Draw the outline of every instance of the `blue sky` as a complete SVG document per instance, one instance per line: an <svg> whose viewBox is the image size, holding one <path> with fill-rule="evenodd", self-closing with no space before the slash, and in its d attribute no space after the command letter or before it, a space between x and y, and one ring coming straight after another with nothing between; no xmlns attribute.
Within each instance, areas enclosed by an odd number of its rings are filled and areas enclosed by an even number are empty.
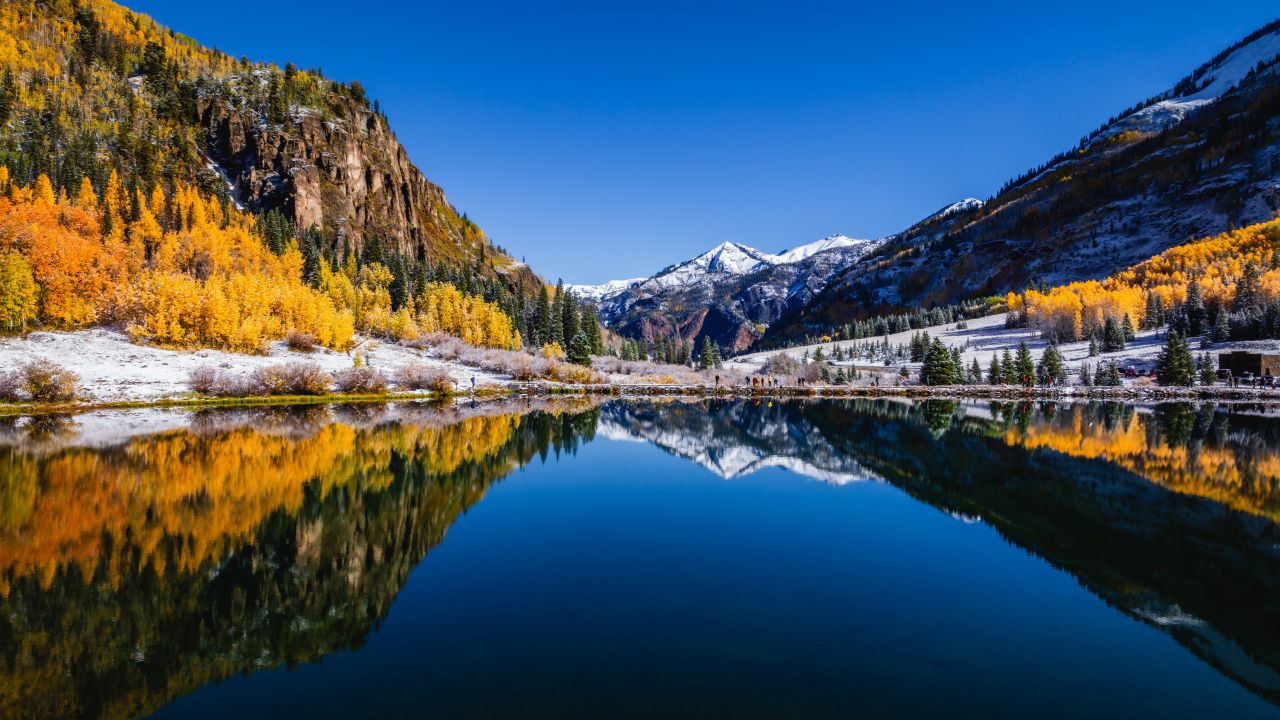
<svg viewBox="0 0 1280 720"><path fill-rule="evenodd" d="M882 237L965 195L985 198L1009 178L1067 148L1115 112L1165 89L1227 45L1280 14L1280 6L1265 1L1126 3L757 3L379 2L220 0L215 14L207 4L152 0L125 2L171 27L236 56L323 69L327 77L360 81L381 104L416 164L497 242L547 276L580 283L644 275L724 241L738 241L772 252L838 232L857 237Z"/></svg>

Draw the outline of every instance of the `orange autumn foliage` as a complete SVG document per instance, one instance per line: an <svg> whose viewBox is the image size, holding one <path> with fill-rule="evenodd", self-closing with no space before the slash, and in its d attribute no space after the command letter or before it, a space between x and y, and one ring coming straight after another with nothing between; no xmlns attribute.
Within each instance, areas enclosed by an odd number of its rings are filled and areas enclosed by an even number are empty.
<svg viewBox="0 0 1280 720"><path fill-rule="evenodd" d="M114 172L99 202L88 182L82 183L76 199L58 199L43 176L32 188L13 186L0 199L0 250L21 252L30 265L38 286L39 308L37 322L47 327L74 328L109 322L123 322L134 339L175 347L208 346L248 352L260 351L264 342L296 332L314 335L322 344L339 350L349 346L355 326L351 312L338 309L328 296L303 283L301 253L292 245L279 255L271 252L255 229L253 216L225 209L219 202L187 186L179 186L172 199L155 189L148 200L138 195L136 219L126 223L127 198ZM176 230L164 231L155 217L166 210L178 219Z"/></svg>
<svg viewBox="0 0 1280 720"><path fill-rule="evenodd" d="M1189 284L1194 280L1199 284L1205 299L1228 305L1234 297L1236 284L1242 276L1246 265L1260 269L1260 294L1265 302L1280 300L1280 221L1271 221L1209 237L1173 248L1101 281L1074 282L1042 292L1030 288L1022 294L1009 293L1006 299L1010 313L1024 313L1028 325L1058 339L1078 339L1093 334L1109 315L1118 321L1127 313L1136 325L1146 320L1148 295L1155 296L1166 309L1185 301Z"/></svg>

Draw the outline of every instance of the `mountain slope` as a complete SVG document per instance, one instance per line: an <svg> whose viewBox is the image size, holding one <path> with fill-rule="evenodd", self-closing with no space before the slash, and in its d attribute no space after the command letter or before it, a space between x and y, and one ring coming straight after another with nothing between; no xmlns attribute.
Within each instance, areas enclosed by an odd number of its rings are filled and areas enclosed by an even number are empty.
<svg viewBox="0 0 1280 720"><path fill-rule="evenodd" d="M687 261L672 265L645 279L614 281L602 285L567 285L578 297L596 304L602 319L619 333L648 340L677 337L699 345L705 336L732 353L750 347L768 324L814 297L835 272L878 247L878 241L860 240L835 235L773 255L742 244L727 242Z"/></svg>
<svg viewBox="0 0 1280 720"><path fill-rule="evenodd" d="M1039 281L1051 284L1103 277L1187 240L1270 219L1280 207L1280 79L1275 71L1280 48L1280 22L1269 24L1219 54L1168 91L1121 114L1084 138L1077 147L1007 184L989 201L936 214L892 237L858 264L846 268L815 298L770 327L763 345L778 345L802 336L824 333L861 316L1020 290Z"/></svg>
<svg viewBox="0 0 1280 720"><path fill-rule="evenodd" d="M337 83L314 71L249 62L207 48L109 0L14 0L0 4L0 158L20 184L32 184L39 174L48 174L57 190L74 190L85 175L101 188L112 170L119 172L130 194L180 182L195 184L253 212L272 213L282 232L303 235L309 250L341 264L347 257L402 259L409 276L438 265L465 269L482 277L503 278L509 287L538 282L526 268L494 248L476 226L450 206L441 188L426 179L409 158L375 104L371 105L359 83Z"/></svg>

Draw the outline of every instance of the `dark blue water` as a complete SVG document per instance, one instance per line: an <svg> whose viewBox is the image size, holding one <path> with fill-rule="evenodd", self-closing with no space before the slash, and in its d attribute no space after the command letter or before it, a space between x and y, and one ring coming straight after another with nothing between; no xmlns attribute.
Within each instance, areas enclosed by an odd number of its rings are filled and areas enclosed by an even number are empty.
<svg viewBox="0 0 1280 720"><path fill-rule="evenodd" d="M419 562L405 540L389 543L379 559L344 536L332 541L340 577L356 553L363 574L399 547L410 555L403 584L391 580L386 609L345 594L344 581L304 590L325 599L305 610L306 597L289 599L288 580L251 581L281 590L252 592L240 613L282 616L280 625L247 625L245 631L284 635L324 622L326 602L368 622L349 643L281 666L278 656L254 665L239 641L200 640L174 652L221 654L229 670L160 707L158 718L295 717L736 717L1096 717L1278 717L1269 634L1275 629L1274 596L1246 610L1211 592L1213 582L1241 585L1234 573L1266 572L1267 551L1249 544L1259 527L1242 528L1226 567L1211 567L1222 546L1179 552L1166 535L1219 537L1237 522L1270 524L1201 498L1167 491L1112 463L1023 448L965 426L962 409L941 433L922 414L891 418L837 409L697 408L679 413L648 407L641 418L605 408L617 440L587 432L560 452L537 446L524 467L487 480L487 491L458 514ZM392 497L417 497L423 491L376 484L363 509L374 526ZM299 510L325 533L377 533L335 527L329 499ZM1091 548L1112 525L1122 525L1129 549ZM304 533L291 526L255 541L301 547ZM878 457L870 427L891 433L899 445ZM1215 622L1217 614L1254 624L1262 639ZM1114 502L1074 483L1117 483ZM186 623L219 624L218 611L193 610ZM988 474L963 467L985 451ZM1115 523L1116 503L1143 514ZM458 472L421 482L462 484ZM273 563L303 565L276 548ZM161 670L140 682L156 692ZM1038 414L1032 421L1050 428L1055 419ZM301 522L284 511L272 523ZM1209 598L1185 589L1209 584ZM335 512L356 513L349 498ZM1239 568L1240 554L1261 553ZM782 421L751 428L763 416ZM1029 473L1014 482L1011 467ZM743 469L742 453L758 460Z"/></svg>

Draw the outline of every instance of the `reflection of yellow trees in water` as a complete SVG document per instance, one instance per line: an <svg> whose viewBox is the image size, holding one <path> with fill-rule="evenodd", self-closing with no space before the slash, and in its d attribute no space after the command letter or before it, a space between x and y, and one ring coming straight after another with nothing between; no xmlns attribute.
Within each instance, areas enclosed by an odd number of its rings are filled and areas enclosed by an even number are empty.
<svg viewBox="0 0 1280 720"><path fill-rule="evenodd" d="M1172 491L1210 499L1236 509L1280 520L1280 456L1274 447L1213 444L1202 440L1174 443L1158 428L1155 417L1136 413L1123 414L1113 423L1104 422L1096 406L1077 405L1059 411L1052 421L1033 422L1025 429L1013 427L1006 431L1004 438L1009 445L1031 449L1044 448L1075 457L1107 460Z"/></svg>
<svg viewBox="0 0 1280 720"><path fill-rule="evenodd" d="M60 568L78 567L87 582L101 570L115 587L124 570L152 567L160 574L170 567L189 573L244 540L273 512L297 512L309 490L323 497L338 486L350 486L353 491L379 490L391 483L393 452L431 475L451 473L467 462L491 455L511 439L521 420L514 415L478 416L444 427L395 424L365 429L331 423L302 438L241 427L203 436L184 430L136 439L117 450L68 449L47 457L25 456L9 449L0 451L0 595L6 595L12 579L35 574L47 588Z"/></svg>

